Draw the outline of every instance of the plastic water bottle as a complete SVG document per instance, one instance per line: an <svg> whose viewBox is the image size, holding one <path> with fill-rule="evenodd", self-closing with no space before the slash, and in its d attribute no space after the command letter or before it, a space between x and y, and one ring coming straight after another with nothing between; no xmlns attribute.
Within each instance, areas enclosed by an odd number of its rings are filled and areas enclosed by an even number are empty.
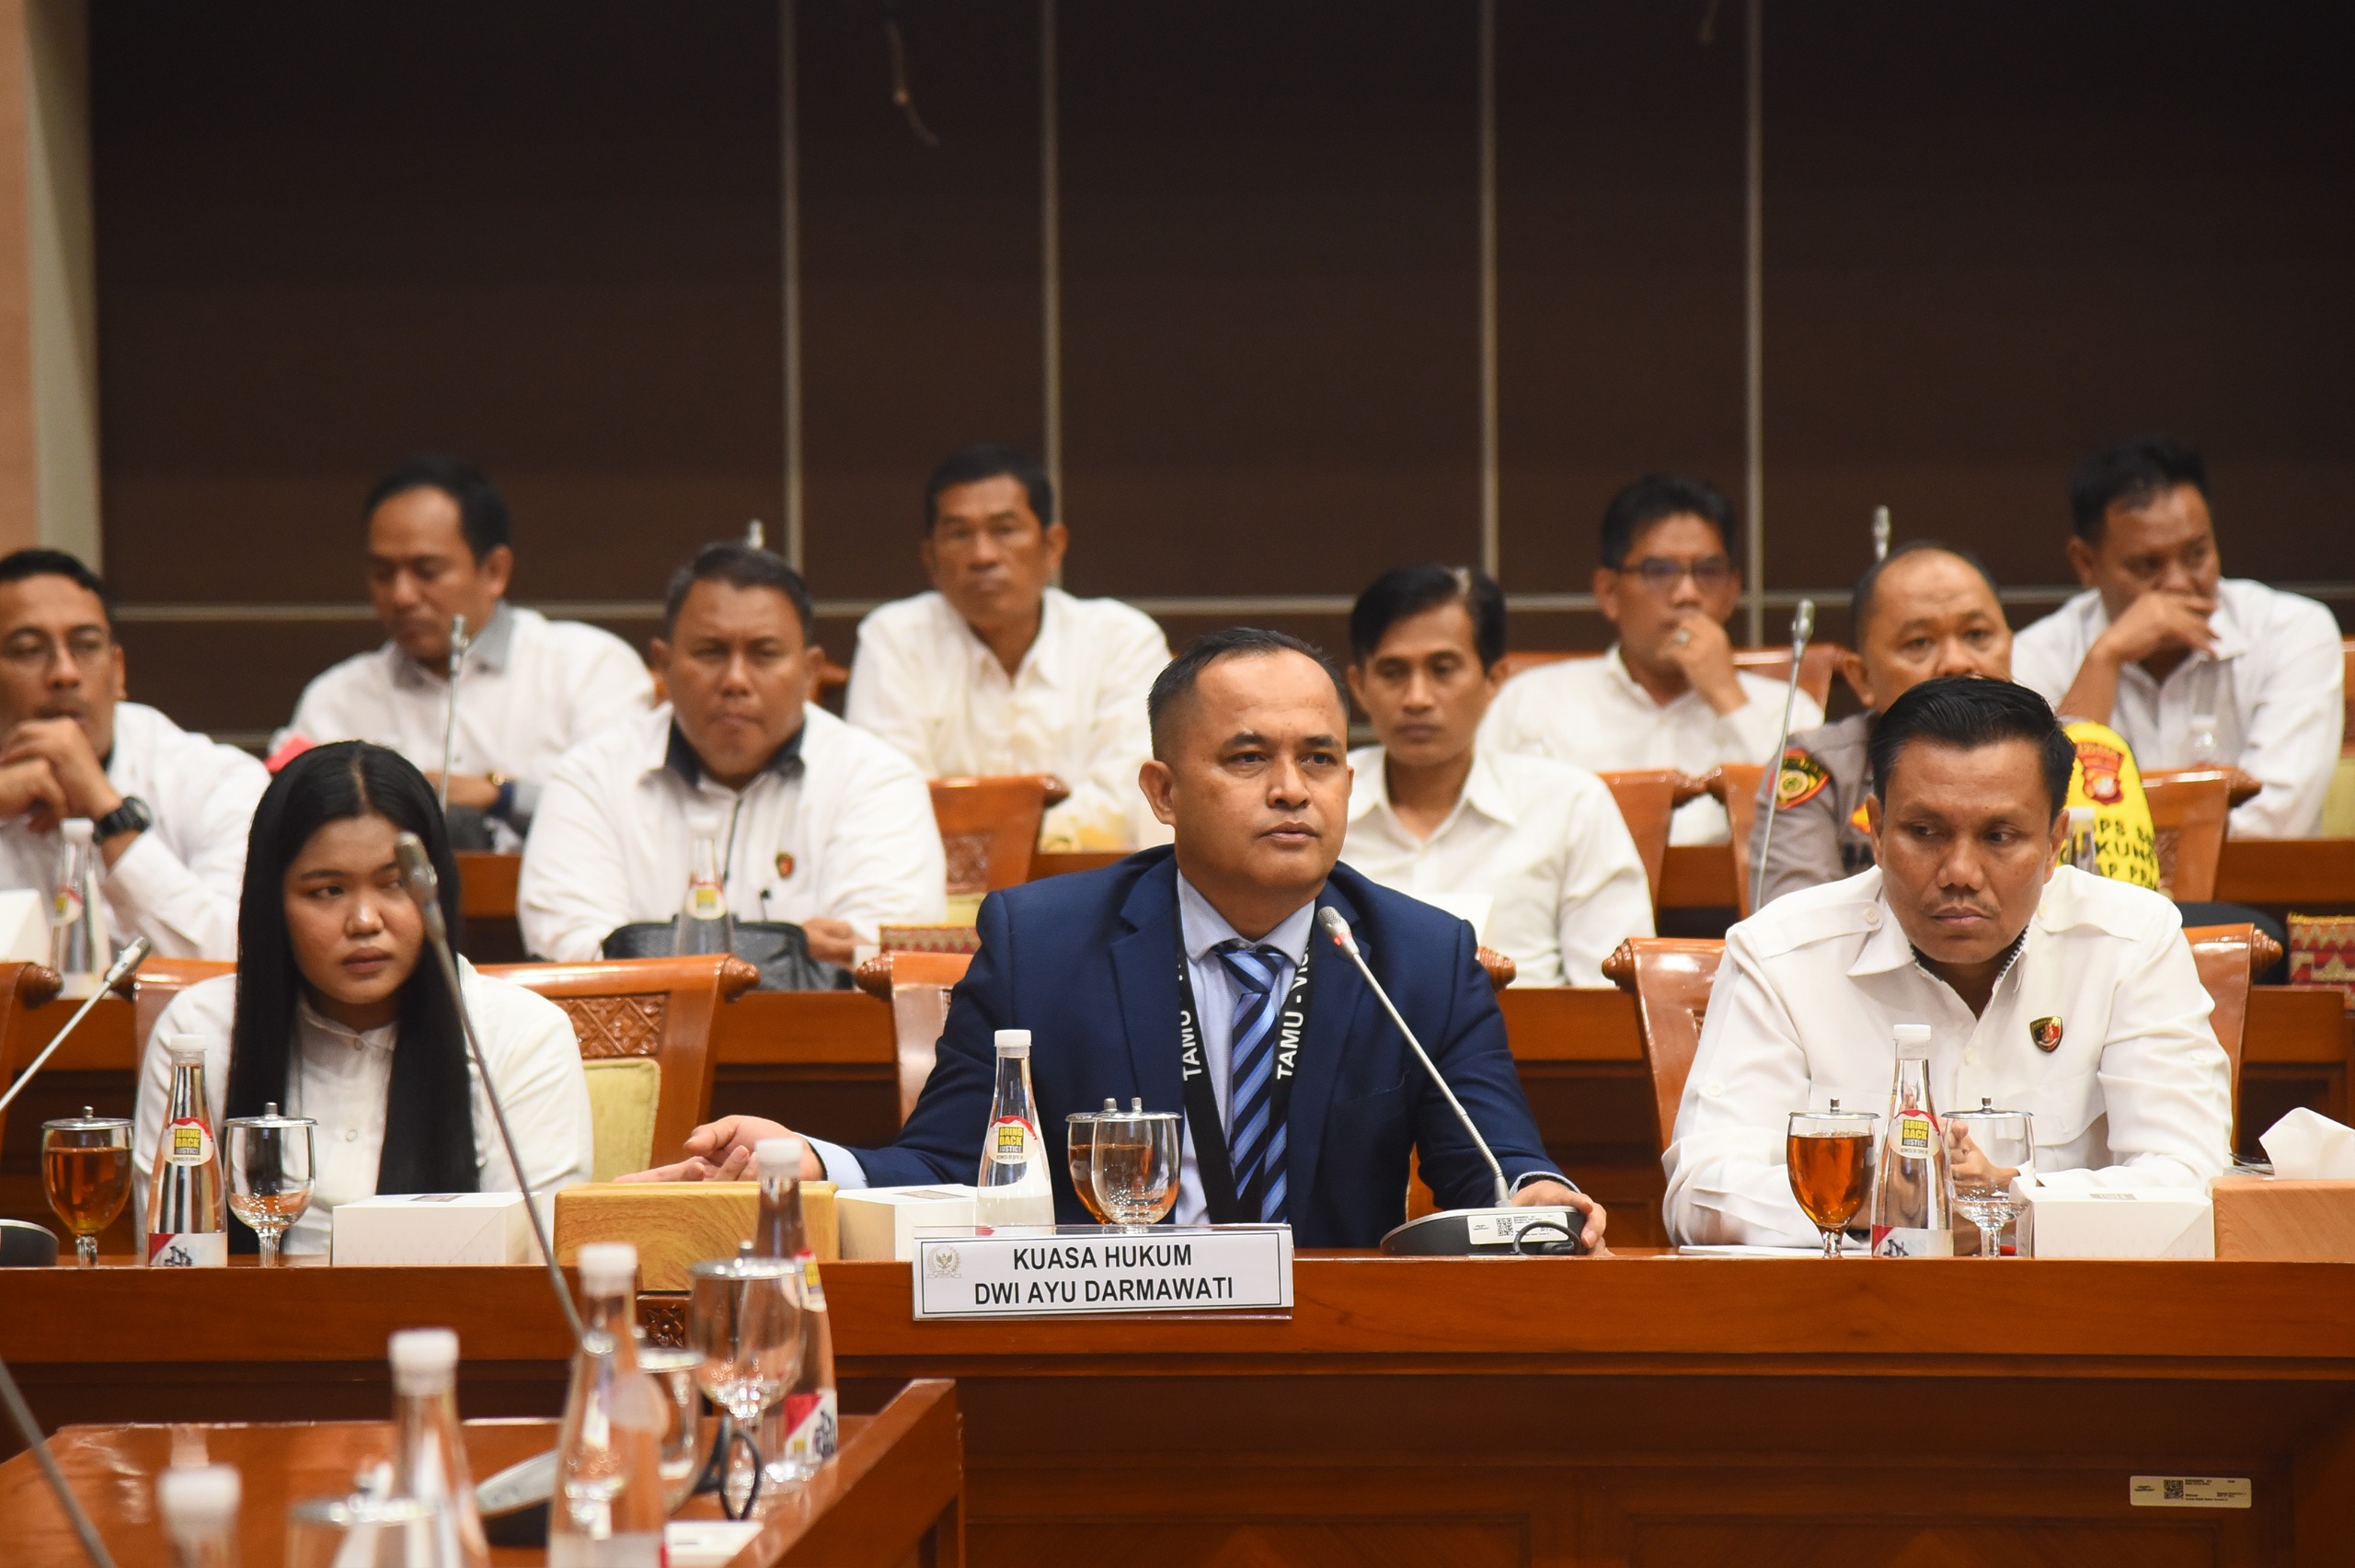
<svg viewBox="0 0 2355 1568"><path fill-rule="evenodd" d="M556 1491L550 1509L547 1568L662 1568L667 1508L659 1452L671 1420L665 1395L638 1364L634 1329L637 1252L628 1242L583 1245L577 1260L583 1299L584 1333L573 1362L559 1441Z"/></svg>
<svg viewBox="0 0 2355 1568"><path fill-rule="evenodd" d="M1047 1149L1042 1139L1028 1070L1032 1036L1028 1030L1000 1030L995 1035L996 1064L995 1086L977 1177L976 1220L982 1227L1053 1226L1055 1219Z"/></svg>
<svg viewBox="0 0 2355 1568"><path fill-rule="evenodd" d="M420 1552L413 1542L408 1568L488 1568L489 1548L477 1508L454 1397L454 1379L459 1352L458 1335L449 1329L399 1331L389 1337L388 1353L394 1390L395 1451L391 1496L431 1505L435 1514Z"/></svg>
<svg viewBox="0 0 2355 1568"><path fill-rule="evenodd" d="M699 816L690 819L690 862L688 880L673 932L673 956L725 955L732 952L732 923L718 858L718 822L714 818Z"/></svg>
<svg viewBox="0 0 2355 1568"><path fill-rule="evenodd" d="M100 891L103 858L94 841L94 825L88 818L68 818L61 824L60 871L51 910L52 965L63 980L60 996L78 1001L95 994L111 960L110 942Z"/></svg>
<svg viewBox="0 0 2355 1568"><path fill-rule="evenodd" d="M155 1485L157 1513L170 1544L174 1568L237 1568L236 1521L241 1496L240 1473L230 1465L170 1466L157 1475Z"/></svg>
<svg viewBox="0 0 2355 1568"><path fill-rule="evenodd" d="M146 1208L146 1257L155 1266L223 1266L227 1263L223 1165L211 1118L204 1075L205 1036L179 1034L164 1042L171 1063L171 1081L165 1122L155 1157Z"/></svg>
<svg viewBox="0 0 2355 1568"><path fill-rule="evenodd" d="M1899 1024L1894 1031L1898 1060L1871 1212L1872 1252L1876 1257L1953 1256L1953 1242L1944 1134L1932 1101L1927 1054L1932 1030L1925 1024Z"/></svg>
<svg viewBox="0 0 2355 1568"><path fill-rule="evenodd" d="M764 1413L759 1445L770 1482L789 1486L806 1481L838 1452L839 1411L829 1318L815 1253L808 1245L799 1187L799 1173L804 1146L798 1138L762 1139L755 1147L760 1204L752 1242L754 1255L795 1261L800 1266L799 1289L804 1313L804 1351L801 1366L786 1397Z"/></svg>

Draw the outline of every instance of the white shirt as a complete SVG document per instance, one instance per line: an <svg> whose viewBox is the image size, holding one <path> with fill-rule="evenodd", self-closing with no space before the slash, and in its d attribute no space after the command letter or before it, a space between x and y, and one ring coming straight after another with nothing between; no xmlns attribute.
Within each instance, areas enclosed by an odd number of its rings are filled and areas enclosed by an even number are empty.
<svg viewBox="0 0 2355 1568"><path fill-rule="evenodd" d="M1475 750L1472 767L1457 802L1427 841L1419 839L1398 819L1387 795L1385 752L1375 746L1350 753L1354 777L1342 860L1374 881L1413 897L1476 896L1492 899L1479 939L1515 960L1517 986L1602 986L1602 962L1626 937L1653 935L1650 888L1641 860L1608 786L1586 769L1548 758Z"/></svg>
<svg viewBox="0 0 2355 1568"><path fill-rule="evenodd" d="M517 919L528 951L557 962L595 959L607 934L626 923L674 919L688 882L691 816L716 818L729 908L737 920L803 922L815 917L848 921L862 942L873 943L882 923L938 923L946 917L946 858L925 781L905 758L881 741L810 704L797 739L740 794L695 769L693 753L681 739L672 762L672 709L668 704L593 737L563 758L544 789L520 868Z"/></svg>
<svg viewBox="0 0 2355 1568"><path fill-rule="evenodd" d="M652 679L642 658L617 636L585 624L556 621L502 601L468 650L462 669L451 769L461 777L498 773L515 778L517 830L528 828L546 781L565 751L615 722L644 714L653 700ZM318 744L356 738L387 746L428 773L442 769L449 691L444 669L426 669L390 644L344 660L314 679L304 690L288 727L272 740L272 752L294 736Z"/></svg>
<svg viewBox="0 0 2355 1568"><path fill-rule="evenodd" d="M1786 1116L1838 1098L1845 1108L1885 1113L1895 1073L1894 1024L1927 1024L1932 1103L1943 1110L1993 1104L2033 1115L2038 1178L2048 1185L2083 1187L2201 1186L2229 1167L2230 1066L2208 1023L2211 1006L2174 907L2154 892L2064 867L2053 873L2019 948L1979 1017L1920 964L1885 898L1878 868L1783 897L1729 932L1664 1165L1668 1231L1678 1243L1810 1244L1819 1237L1790 1195L1786 1160ZM2057 1019L2062 1037L2049 1055L2034 1042L2032 1025Z"/></svg>
<svg viewBox="0 0 2355 1568"><path fill-rule="evenodd" d="M1616 644L1602 658L1575 658L1529 670L1503 685L1483 723L1478 740L1486 750L1551 756L1596 772L1671 768L1697 777L1723 762L1766 764L1781 732L1786 684L1737 670L1747 702L1743 707L1721 716L1697 691L1690 688L1664 705L1656 702L1627 670ZM1726 842L1730 829L1723 806L1706 795L1677 809L1671 822L1671 842L1679 844ZM1794 732L1822 723L1821 708L1802 690L1791 707Z"/></svg>
<svg viewBox="0 0 2355 1568"><path fill-rule="evenodd" d="M462 983L531 1185L540 1195L591 1180L593 1159L592 1116L575 1031L563 1008L519 985L479 974L462 959ZM335 1207L376 1194L397 1024L359 1032L324 1018L305 998L298 1001L282 1114L314 1118L314 1185L310 1206L286 1235L287 1253L327 1252ZM167 1007L148 1040L143 1063L134 1135L134 1159L142 1206L169 1100L172 1065L163 1042L176 1035L205 1038L205 1090L216 1139L224 1115L237 976L225 975L189 987ZM477 1069L468 1060L478 1191L520 1190Z"/></svg>
<svg viewBox="0 0 2355 1568"><path fill-rule="evenodd" d="M105 872L100 889L109 934L118 950L136 935L147 935L160 956L234 960L236 953L236 918L252 816L270 778L260 762L244 751L184 730L151 706L122 701L114 710L114 745L105 771L117 792L144 800L155 819ZM22 816L0 824L0 887L53 890L62 873L62 836L36 833Z"/></svg>
<svg viewBox="0 0 2355 1568"><path fill-rule="evenodd" d="M1150 617L1115 599L1080 600L1051 587L1045 591L1039 634L1013 676L941 594L929 592L880 606L862 620L844 711L849 721L882 738L906 754L927 778L1051 773L1071 788L1070 798L1047 812L1040 847L1052 851L1130 849L1167 841L1168 831L1152 818L1137 784L1138 768L1152 754L1145 701L1152 682L1170 658L1164 634Z"/></svg>
<svg viewBox="0 0 2355 1568"><path fill-rule="evenodd" d="M2231 832L2238 836L2304 837L2319 833L2324 802L2340 755L2344 717L2342 635L2332 612L2315 601L2247 579L2223 579L2210 624L2217 638L2213 653L2192 652L2159 683L2137 662L2122 667L2109 726L2126 740L2143 770L2194 767L2193 717L2213 716L2218 756L2257 778L2263 790L2231 814ZM2058 705L2109 619L2097 590L2087 590L2016 635L2013 677Z"/></svg>

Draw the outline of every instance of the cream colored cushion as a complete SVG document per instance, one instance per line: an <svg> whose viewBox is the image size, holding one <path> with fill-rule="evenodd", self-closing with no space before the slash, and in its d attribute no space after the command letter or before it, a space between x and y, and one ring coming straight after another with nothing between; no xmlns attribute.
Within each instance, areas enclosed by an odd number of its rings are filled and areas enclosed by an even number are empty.
<svg viewBox="0 0 2355 1568"><path fill-rule="evenodd" d="M2337 764L2323 808L2320 833L2326 837L2355 837L2355 756L2343 756Z"/></svg>
<svg viewBox="0 0 2355 1568"><path fill-rule="evenodd" d="M619 1174L644 1170L652 1164L652 1143L661 1088L661 1070L657 1061L645 1058L592 1059L583 1061L592 1108L593 1144L592 1182L610 1182Z"/></svg>

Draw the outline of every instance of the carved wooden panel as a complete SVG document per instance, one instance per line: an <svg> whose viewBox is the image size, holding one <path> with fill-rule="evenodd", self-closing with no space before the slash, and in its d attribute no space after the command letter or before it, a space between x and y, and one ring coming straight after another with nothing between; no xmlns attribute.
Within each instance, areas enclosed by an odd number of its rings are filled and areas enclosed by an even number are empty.
<svg viewBox="0 0 2355 1568"><path fill-rule="evenodd" d="M946 854L948 891L951 894L979 894L988 890L991 851L995 836L992 831L943 833L942 838Z"/></svg>
<svg viewBox="0 0 2355 1568"><path fill-rule="evenodd" d="M659 1056L667 1013L668 993L643 995L569 997L551 998L571 1016L583 1059Z"/></svg>

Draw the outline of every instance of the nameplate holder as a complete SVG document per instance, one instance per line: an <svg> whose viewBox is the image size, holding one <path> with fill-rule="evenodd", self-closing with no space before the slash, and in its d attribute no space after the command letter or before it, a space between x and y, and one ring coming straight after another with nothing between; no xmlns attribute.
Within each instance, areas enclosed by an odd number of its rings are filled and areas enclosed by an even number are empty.
<svg viewBox="0 0 2355 1568"><path fill-rule="evenodd" d="M1159 1227L1139 1235L1092 1226L918 1230L912 1270L915 1319L968 1319L1289 1309L1292 1304L1292 1241L1288 1225L1238 1225L1192 1228Z"/></svg>

